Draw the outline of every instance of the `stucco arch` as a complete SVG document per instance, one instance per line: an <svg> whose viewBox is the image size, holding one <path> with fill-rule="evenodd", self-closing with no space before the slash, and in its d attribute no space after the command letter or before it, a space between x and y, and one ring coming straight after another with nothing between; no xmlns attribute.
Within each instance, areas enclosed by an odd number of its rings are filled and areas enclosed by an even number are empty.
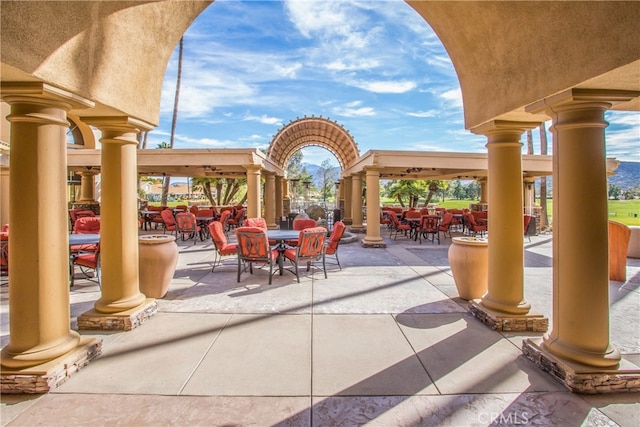
<svg viewBox="0 0 640 427"><path fill-rule="evenodd" d="M343 170L352 165L359 157L359 151L355 141L348 131L341 125L326 118L312 116L292 121L277 132L270 144L267 154L271 159L283 169L285 169L292 155L297 151L307 146L319 146L328 150L335 155Z"/></svg>
<svg viewBox="0 0 640 427"><path fill-rule="evenodd" d="M640 2L585 1L581 2L552 1L548 2L433 2L406 0L434 30L456 67L464 101L465 126L470 129L493 119L540 121L546 117L524 111L525 106L572 87L625 90L637 90L640 79L640 40L637 36L637 24L640 20ZM96 107L76 113L81 116L127 115L154 125L158 122L161 90L167 64L180 38L195 19L213 1L186 0L182 1L124 1L3 2L1 20L2 82L39 80L94 101ZM640 98L615 106L621 110L640 110Z"/></svg>

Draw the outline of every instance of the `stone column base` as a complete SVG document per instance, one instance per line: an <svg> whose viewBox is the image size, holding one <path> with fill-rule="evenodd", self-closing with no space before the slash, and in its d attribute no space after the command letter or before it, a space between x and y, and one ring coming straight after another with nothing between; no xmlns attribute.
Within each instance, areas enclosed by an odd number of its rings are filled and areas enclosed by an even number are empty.
<svg viewBox="0 0 640 427"><path fill-rule="evenodd" d="M366 238L361 241L361 246L365 248L386 248L387 246L384 240L376 241L367 241Z"/></svg>
<svg viewBox="0 0 640 427"><path fill-rule="evenodd" d="M29 394L46 393L56 388L66 381L69 377L85 366L102 352L102 339L82 337L75 349L51 361L33 367L20 369L9 369L3 368L0 372L0 394Z"/></svg>
<svg viewBox="0 0 640 427"><path fill-rule="evenodd" d="M540 346L542 339L525 339L522 345L523 354L540 368L565 385L570 391L585 394L598 394L628 392L640 392L640 368L622 359L618 369L595 368L561 359L551 354Z"/></svg>
<svg viewBox="0 0 640 427"><path fill-rule="evenodd" d="M157 301L152 298L147 298L143 304L133 309L117 313L106 314L97 312L94 308L80 315L77 319L78 330L99 330L122 331L128 331L136 328L157 313L158 308Z"/></svg>
<svg viewBox="0 0 640 427"><path fill-rule="evenodd" d="M502 313L487 308L482 305L479 300L473 300L469 302L470 313L483 323L495 330L506 332L522 332L526 331L535 332L546 332L548 328L549 320L542 315L536 314L519 315Z"/></svg>
<svg viewBox="0 0 640 427"><path fill-rule="evenodd" d="M350 232L355 233L366 233L366 227L364 226L351 226L349 229Z"/></svg>

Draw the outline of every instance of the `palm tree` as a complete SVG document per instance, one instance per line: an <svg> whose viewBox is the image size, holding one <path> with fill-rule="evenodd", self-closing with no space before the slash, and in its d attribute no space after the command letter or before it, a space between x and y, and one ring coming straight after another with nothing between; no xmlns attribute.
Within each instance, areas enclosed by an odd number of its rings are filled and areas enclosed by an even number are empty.
<svg viewBox="0 0 640 427"><path fill-rule="evenodd" d="M167 148L173 149L174 145L174 139L177 120L178 109L180 88L181 84L182 65L183 51L183 42L184 38L182 37L179 43L179 53L178 62L177 81L174 102L170 140L169 147ZM167 200L169 191L170 181L170 177L164 177L166 178L163 184L161 203L164 207L167 203Z"/></svg>

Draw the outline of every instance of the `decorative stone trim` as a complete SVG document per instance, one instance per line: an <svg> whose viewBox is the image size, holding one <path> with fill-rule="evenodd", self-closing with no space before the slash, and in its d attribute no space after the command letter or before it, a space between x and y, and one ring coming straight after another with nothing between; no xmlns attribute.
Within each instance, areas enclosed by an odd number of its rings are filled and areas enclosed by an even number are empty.
<svg viewBox="0 0 640 427"><path fill-rule="evenodd" d="M387 246L385 242L373 243L365 242L367 241L363 240L361 242L361 246L365 248L386 248Z"/></svg>
<svg viewBox="0 0 640 427"><path fill-rule="evenodd" d="M523 354L541 369L563 384L572 392L587 394L600 394L626 392L640 392L640 368L624 360L621 361L619 369L593 368L578 364L564 361L544 351L537 342L531 339L525 339L522 345Z"/></svg>
<svg viewBox="0 0 640 427"><path fill-rule="evenodd" d="M477 302L477 299L469 302L469 309L472 315L480 321L495 330L505 332L546 332L548 328L549 322L548 318L538 314L516 315L511 315L497 312L488 309Z"/></svg>
<svg viewBox="0 0 640 427"><path fill-rule="evenodd" d="M34 367L12 370L3 368L0 374L0 393L5 394L29 394L46 393L58 387L72 375L85 366L102 352L102 340L94 338L81 338L80 342L74 350L56 359Z"/></svg>
<svg viewBox="0 0 640 427"><path fill-rule="evenodd" d="M138 327L147 320L156 314L158 310L158 305L156 300L152 298L148 298L145 303L138 307L130 310L119 313L107 314L99 313L94 309L84 313L77 318L78 330L93 330L128 331Z"/></svg>
<svg viewBox="0 0 640 427"><path fill-rule="evenodd" d="M366 233L366 231L367 231L365 226L357 227L351 226L348 230L352 233L359 233L357 234Z"/></svg>

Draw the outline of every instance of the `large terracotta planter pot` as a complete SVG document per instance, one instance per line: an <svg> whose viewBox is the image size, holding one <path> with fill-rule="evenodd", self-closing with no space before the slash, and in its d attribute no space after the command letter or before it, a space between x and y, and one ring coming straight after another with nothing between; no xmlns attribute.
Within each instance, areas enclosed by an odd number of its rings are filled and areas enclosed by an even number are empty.
<svg viewBox="0 0 640 427"><path fill-rule="evenodd" d="M458 237L452 239L452 243L448 252L448 256L450 265L459 296L466 300L476 299L480 298L487 292L488 286L488 241L485 239L479 239L468 237Z"/></svg>
<svg viewBox="0 0 640 427"><path fill-rule="evenodd" d="M144 235L139 237L139 285L142 293L151 298L162 298L167 292L175 271L178 259L178 247L175 241L175 237L170 235Z"/></svg>

